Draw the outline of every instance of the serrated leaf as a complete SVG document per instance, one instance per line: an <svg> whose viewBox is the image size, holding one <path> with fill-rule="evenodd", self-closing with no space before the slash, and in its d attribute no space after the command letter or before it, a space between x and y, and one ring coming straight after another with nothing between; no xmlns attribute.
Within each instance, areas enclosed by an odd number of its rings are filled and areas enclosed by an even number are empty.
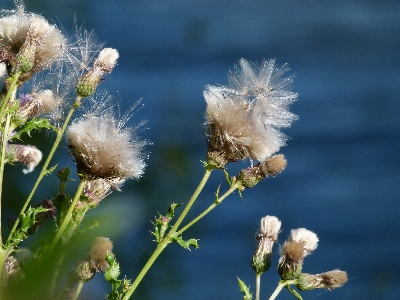
<svg viewBox="0 0 400 300"><path fill-rule="evenodd" d="M48 209L44 208L40 206L41 207L35 208L30 207L25 213L23 213L19 216L20 222L18 227L10 241L10 244L14 246L18 245L20 242L24 240L29 236L28 231L36 222L36 215L40 213L46 212Z"/></svg>
<svg viewBox="0 0 400 300"><path fill-rule="evenodd" d="M50 174L55 170L58 165L56 165L54 166L49 169L48 169L45 171L43 176L46 176Z"/></svg>
<svg viewBox="0 0 400 300"><path fill-rule="evenodd" d="M223 170L225 178L229 186L233 185L232 184L229 178L229 175L227 171L226 170L226 169Z"/></svg>
<svg viewBox="0 0 400 300"><path fill-rule="evenodd" d="M49 120L43 118L39 118L37 119L33 119L29 121L25 124L24 128L22 129L13 136L13 138L19 138L23 133L27 133L30 136L31 131L34 130L39 130L44 128L47 129L51 129L56 132L57 132L57 129L53 126L50 124Z"/></svg>
<svg viewBox="0 0 400 300"><path fill-rule="evenodd" d="M174 213L175 209L181 206L181 204L178 204L172 203L168 209L166 215L166 217L170 220L174 217Z"/></svg>
<svg viewBox="0 0 400 300"><path fill-rule="evenodd" d="M200 248L197 241L199 240L195 239L183 240L181 236L180 236L178 237L173 238L173 241L176 242L185 249L190 250L190 246L192 246L196 249Z"/></svg>
<svg viewBox="0 0 400 300"><path fill-rule="evenodd" d="M238 278L238 284L241 292L244 294L243 299L244 300L252 300L252 294L250 292L250 285L248 288L243 281Z"/></svg>

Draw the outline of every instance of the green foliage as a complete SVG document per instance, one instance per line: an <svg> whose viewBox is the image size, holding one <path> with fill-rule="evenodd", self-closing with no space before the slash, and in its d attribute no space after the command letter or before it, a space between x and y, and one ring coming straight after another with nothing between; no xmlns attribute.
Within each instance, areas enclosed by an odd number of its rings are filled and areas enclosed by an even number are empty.
<svg viewBox="0 0 400 300"><path fill-rule="evenodd" d="M15 139L19 138L23 133L27 133L30 136L31 131L34 130L39 130L44 128L47 129L51 129L56 132L57 132L57 129L53 126L50 124L49 120L41 118L34 118L26 123L24 127L20 131L16 133L13 137Z"/></svg>
<svg viewBox="0 0 400 300"><path fill-rule="evenodd" d="M252 294L250 292L250 287L247 287L243 281L238 278L238 284L241 292L244 294L243 299L244 300L252 300Z"/></svg>
<svg viewBox="0 0 400 300"><path fill-rule="evenodd" d="M67 166L66 168L59 170L58 174L57 174L60 180L59 192L58 192L57 196L53 199L53 203L55 207L56 207L58 212L58 216L56 219L56 226L60 226L61 222L65 216L68 210L70 205L71 199L68 195L65 194L66 184L69 181L74 181L68 177L70 173L70 170Z"/></svg>
<svg viewBox="0 0 400 300"><path fill-rule="evenodd" d="M168 209L165 216L159 214L159 218L153 223L154 227L154 232L151 233L156 237L156 242L159 243L163 240L166 230L170 227L169 223L172 219L173 218L175 213L175 209L182 205L178 204L172 203Z"/></svg>
<svg viewBox="0 0 400 300"><path fill-rule="evenodd" d="M107 252L106 259L106 260L110 266L105 272L104 275L105 276L105 280L111 284L112 292L107 297L107 299L118 300L122 299L125 294L129 288L130 286L130 280L124 279L122 280L117 278L120 274L120 270L119 265L116 261L115 257Z"/></svg>
<svg viewBox="0 0 400 300"><path fill-rule="evenodd" d="M200 248L197 242L199 240L195 239L183 240L181 236L177 236L179 237L175 237L172 239L175 243L176 242L185 249L190 250L190 246L192 246L196 249Z"/></svg>
<svg viewBox="0 0 400 300"><path fill-rule="evenodd" d="M41 207L35 208L31 207L24 212L25 213L20 214L19 218L20 222L19 222L17 230L14 233L7 246L13 246L13 247L17 246L20 242L24 240L30 235L29 230L29 229L34 227L35 223L37 222L36 217L39 213L44 213L48 211L48 209L44 208L40 206Z"/></svg>

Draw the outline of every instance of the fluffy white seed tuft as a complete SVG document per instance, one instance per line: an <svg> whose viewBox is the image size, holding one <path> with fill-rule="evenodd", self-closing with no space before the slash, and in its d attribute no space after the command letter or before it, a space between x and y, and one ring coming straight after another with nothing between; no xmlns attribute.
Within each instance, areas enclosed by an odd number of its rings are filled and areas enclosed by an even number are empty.
<svg viewBox="0 0 400 300"><path fill-rule="evenodd" d="M69 126L66 136L72 153L74 155L79 173L83 175L88 179L104 178L109 180L114 179L128 179L133 178L137 179L143 174L145 166L143 149L147 142L138 140L136 133L134 128L122 128L121 123L116 120L110 113L106 113L99 116L90 115L83 119L78 121Z"/></svg>

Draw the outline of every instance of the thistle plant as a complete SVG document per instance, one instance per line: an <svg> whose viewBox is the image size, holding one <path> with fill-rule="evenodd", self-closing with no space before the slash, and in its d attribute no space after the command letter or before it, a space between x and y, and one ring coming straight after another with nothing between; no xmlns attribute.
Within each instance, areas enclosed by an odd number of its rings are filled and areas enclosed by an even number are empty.
<svg viewBox="0 0 400 300"><path fill-rule="evenodd" d="M5 164L22 163L24 175L30 173L44 161L38 176L18 215L8 221L10 231L7 238L3 240L4 227L0 229L0 294L9 299L22 299L28 295L32 299L78 299L84 284L101 272L111 287L108 299L129 299L158 257L169 244L176 243L186 249L199 248L198 238L183 238L183 233L202 219L237 190L240 195L266 178L276 176L286 168L287 161L283 154L278 153L288 139L280 130L290 126L298 117L289 111L289 105L297 99L297 94L289 90L294 76L286 76L288 66L277 67L273 59L263 61L260 66L241 58L238 65L229 73L227 86L206 86L204 92L206 104L205 119L207 147L203 163L204 174L190 199L173 203L152 222L155 249L135 279L120 278L120 268L110 239L100 236L87 246L87 253L74 261L69 256L73 242L88 211L97 207L114 191L121 191L125 182L131 179L140 180L144 173L151 143L137 134L146 121L133 126L127 124L140 104L139 100L123 116L117 115L111 95L97 91L99 84L117 65L119 54L117 50L97 43L92 32L79 27L74 37L69 37L58 28L39 15L28 13L21 4L15 11L2 11L0 18L0 61L6 73L3 88L0 93L0 201L3 186L8 183L4 171ZM347 278L346 273L338 270L313 275L303 272L303 259L317 248L318 238L314 232L301 228L293 231L281 248L281 257L278 263L279 286L269 299L274 299L284 286L299 298L299 294L292 289L291 284L303 291L319 288L332 289L343 285ZM256 237L258 244L250 264L256 273L256 300L260 297L260 278L270 267L273 244L277 243L281 223L276 217L267 216L261 220L260 230ZM202 192L214 170L223 172L223 177L228 186L219 186L207 209L188 221L187 215ZM28 262L22 260L20 253L32 253L20 246L22 241L36 237L35 233L45 226L52 226L52 235L42 240ZM55 151L63 140L68 144L69 153L76 165L77 174L71 175L71 170L52 161ZM38 197L36 188L45 181L46 176L57 176L60 182L53 195L36 204L31 200ZM53 145L46 156L35 145L26 145L24 139L34 131L47 134ZM225 166L239 161L247 166L232 177ZM79 178L75 193L72 197L66 190L75 176ZM243 282L238 280L246 299L251 299L250 291Z"/></svg>

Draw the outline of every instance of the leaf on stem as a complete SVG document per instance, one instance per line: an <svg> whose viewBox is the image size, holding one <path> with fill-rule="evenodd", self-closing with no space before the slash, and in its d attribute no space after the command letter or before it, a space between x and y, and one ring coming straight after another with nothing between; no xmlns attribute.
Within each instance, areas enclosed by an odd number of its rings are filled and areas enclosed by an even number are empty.
<svg viewBox="0 0 400 300"><path fill-rule="evenodd" d="M252 300L252 294L250 292L250 285L248 288L243 281L238 278L238 284L241 292L244 294L243 299L244 300Z"/></svg>
<svg viewBox="0 0 400 300"><path fill-rule="evenodd" d="M192 246L196 249L200 248L199 247L198 242L197 244L198 239L192 239L186 240L188 241L183 240L181 236L180 236L172 238L172 241L176 242L185 249L190 250L190 246Z"/></svg>
<svg viewBox="0 0 400 300"><path fill-rule="evenodd" d="M287 285L285 286L297 299L302 300L303 300L303 299L297 291L296 291L289 286L291 285Z"/></svg>
<svg viewBox="0 0 400 300"><path fill-rule="evenodd" d="M45 208L40 206L41 207L34 208L30 207L26 212L21 214L19 217L20 221L18 225L18 227L14 234L9 243L9 245L16 246L30 235L29 230L29 229L33 227L37 221L36 217L39 213L43 213L48 211L49 210Z"/></svg>
<svg viewBox="0 0 400 300"><path fill-rule="evenodd" d="M44 128L47 129L51 129L56 132L58 132L58 131L55 127L50 124L49 120L41 118L37 118L39 119L33 119L29 121L25 124L24 128L22 129L13 136L13 138L19 138L23 133L27 133L29 137L31 132L33 130L39 130Z"/></svg>
<svg viewBox="0 0 400 300"><path fill-rule="evenodd" d="M158 219L156 219L155 223L151 222L154 226L154 232L151 233L156 237L156 242L159 243L163 240L166 231L169 227L169 223L174 216L175 210L177 208L182 204L178 204L172 203L168 209L165 216L164 216L160 214Z"/></svg>
<svg viewBox="0 0 400 300"><path fill-rule="evenodd" d="M49 169L48 169L44 172L43 176L46 176L50 174L55 170L58 165L56 165L54 166Z"/></svg>

